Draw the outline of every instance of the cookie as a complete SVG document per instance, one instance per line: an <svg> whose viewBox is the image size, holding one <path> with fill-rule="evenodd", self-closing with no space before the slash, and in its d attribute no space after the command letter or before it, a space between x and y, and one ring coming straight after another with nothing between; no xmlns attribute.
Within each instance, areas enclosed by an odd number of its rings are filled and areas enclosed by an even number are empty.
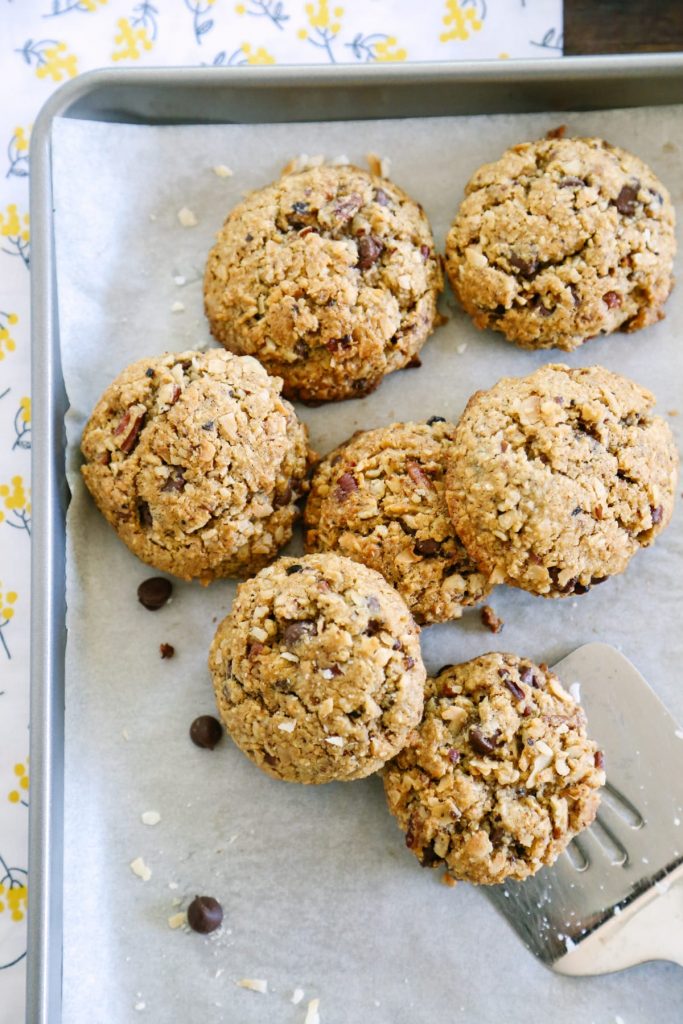
<svg viewBox="0 0 683 1024"><path fill-rule="evenodd" d="M488 592L487 579L468 555L453 529L445 499L445 455L453 440L455 427L438 416L425 423L399 423L358 434L324 458L315 471L305 511L306 550L334 550L378 571L399 591L418 623L432 623L461 617L464 606L476 604Z"/></svg>
<svg viewBox="0 0 683 1024"><path fill-rule="evenodd" d="M551 138L512 147L497 161L479 168L466 187L466 195L446 239L446 270L456 295L478 328L491 327L521 347L533 349L555 347L569 351L596 335L620 330L633 331L658 321L672 286L675 216L668 190L640 159L599 139Z"/></svg>
<svg viewBox="0 0 683 1024"><path fill-rule="evenodd" d="M437 316L437 298L444 283L429 224L422 208L391 182L352 166L322 165L289 175L250 195L229 214L209 255L204 283L205 307L214 338L233 352L255 355L270 372L283 377L285 396L313 403L359 397L376 389L383 376L412 362L434 328Z"/></svg>
<svg viewBox="0 0 683 1024"><path fill-rule="evenodd" d="M296 499L305 491L309 457L306 427L299 422L291 405L280 397L281 381L269 376L256 360L216 350L155 356L136 362L123 371L102 395L82 435L83 478L99 509L126 545L146 564L183 578L207 582L215 578L252 573L270 561L290 538L297 513Z"/></svg>
<svg viewBox="0 0 683 1024"><path fill-rule="evenodd" d="M406 835L406 844L425 867L444 864L451 877L479 884L495 884L510 878L521 880L554 861L575 835L590 824L597 813L600 787L604 784L603 755L587 737L584 713L546 666L538 666L513 654L489 653L461 665L444 667L435 679L427 679L424 719L407 747L385 768L384 783L389 807Z"/></svg>
<svg viewBox="0 0 683 1024"><path fill-rule="evenodd" d="M459 421L447 460L446 495L457 535L492 583L504 582L544 596L557 597L584 593L592 586L623 570L639 548L649 546L668 523L672 513L679 458L669 426L653 413L654 396L631 380L598 366L576 369L550 363L526 378L504 378L489 390L473 395Z"/></svg>
<svg viewBox="0 0 683 1024"><path fill-rule="evenodd" d="M315 783L362 778L378 769L401 749L422 714L425 672L420 653L419 631L400 596L374 571L333 553L282 559L241 585L229 616L218 627L208 659L220 715L234 742L270 776L292 782Z"/></svg>

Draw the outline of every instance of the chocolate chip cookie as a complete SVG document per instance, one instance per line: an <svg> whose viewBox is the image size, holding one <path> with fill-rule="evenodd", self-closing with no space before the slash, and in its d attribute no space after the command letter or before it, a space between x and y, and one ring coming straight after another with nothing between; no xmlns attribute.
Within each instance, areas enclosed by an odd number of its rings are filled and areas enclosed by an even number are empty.
<svg viewBox="0 0 683 1024"><path fill-rule="evenodd" d="M389 807L406 835L406 843L424 866L445 865L451 877L479 884L497 884L508 878L521 880L554 861L573 837L593 821L599 804L599 789L605 782L603 755L587 737L584 712L548 669L512 654L490 653L463 664L443 668L436 678L427 680L424 719L406 747L384 770L384 784Z"/></svg>
<svg viewBox="0 0 683 1024"><path fill-rule="evenodd" d="M136 362L123 371L102 395L82 435L83 479L104 516L131 551L149 565L185 579L197 578L204 582L220 577L249 574L266 564L290 538L297 513L296 499L305 491L309 458L306 428L298 420L291 405L280 396L281 380L270 377L256 360L214 349L156 356Z"/></svg>
<svg viewBox="0 0 683 1024"><path fill-rule="evenodd" d="M375 771L400 750L422 715L425 672L420 653L419 630L401 598L378 573L343 557L328 553L281 559L239 587L230 615L220 624L211 647L209 663L220 714L233 740L260 768L277 778L302 784L361 778Z"/></svg>
<svg viewBox="0 0 683 1024"><path fill-rule="evenodd" d="M204 288L206 312L215 338L233 352L255 355L270 372L283 377L285 396L313 403L364 396L378 386L383 376L412 362L435 326L438 297L444 283L429 224L422 208L390 181L351 166L323 165L284 175L279 181L251 194L229 214L208 257Z"/></svg>
<svg viewBox="0 0 683 1024"><path fill-rule="evenodd" d="M445 455L453 441L455 426L436 416L426 423L400 423L357 434L322 460L314 474L305 512L307 550L334 550L378 571L398 590L418 622L427 623L459 618L464 607L476 603L488 593L487 579L470 558L453 530L445 498Z"/></svg>
<svg viewBox="0 0 683 1024"><path fill-rule="evenodd" d="M637 550L650 544L668 523L672 513L678 468L678 455L670 427L653 413L654 395L630 380L598 366L576 369L550 363L526 378L504 378L488 391L474 394L457 426L447 458L446 498L456 531L470 555L488 575L491 583L505 582L543 596L556 597L585 593L591 586L623 571Z"/></svg>
<svg viewBox="0 0 683 1024"><path fill-rule="evenodd" d="M596 335L620 330L633 331L658 321L672 286L675 217L669 193L651 170L638 158L597 138L551 138L512 147L497 161L479 168L466 187L466 195L446 240L446 269L455 293L478 328L493 327L519 346L532 349L556 347L569 351Z"/></svg>

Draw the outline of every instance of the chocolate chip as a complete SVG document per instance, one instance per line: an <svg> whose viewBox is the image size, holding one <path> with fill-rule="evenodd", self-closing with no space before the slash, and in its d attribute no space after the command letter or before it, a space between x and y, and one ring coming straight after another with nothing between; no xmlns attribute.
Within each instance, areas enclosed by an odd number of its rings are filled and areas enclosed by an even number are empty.
<svg viewBox="0 0 683 1024"><path fill-rule="evenodd" d="M138 600L143 606L149 610L154 611L158 610L164 606L171 596L173 587L171 581L166 578L160 577L152 577L141 582L137 589Z"/></svg>
<svg viewBox="0 0 683 1024"><path fill-rule="evenodd" d="M293 496L293 492L291 486L287 485L285 487L276 491L273 497L273 506L275 509L283 507L291 503Z"/></svg>
<svg viewBox="0 0 683 1024"><path fill-rule="evenodd" d="M471 728L469 734L469 741L473 749L478 753L482 755L487 755L492 753L495 749L495 743L488 738L477 728Z"/></svg>
<svg viewBox="0 0 683 1024"><path fill-rule="evenodd" d="M447 755L448 759L451 763L456 764L460 760L461 756L460 752L454 748L449 748Z"/></svg>
<svg viewBox="0 0 683 1024"><path fill-rule="evenodd" d="M359 269L364 270L370 269L378 260L384 248L384 244L378 239L373 236L366 236L359 239L357 244L358 250L358 258L357 265Z"/></svg>
<svg viewBox="0 0 683 1024"><path fill-rule="evenodd" d="M493 633L497 633L501 632L504 625L503 620L498 617L492 608L488 605L484 605L481 610L480 614L482 623Z"/></svg>
<svg viewBox="0 0 683 1024"><path fill-rule="evenodd" d="M540 301L536 308L540 316L545 317L549 317L554 312L556 307L548 308Z"/></svg>
<svg viewBox="0 0 683 1024"><path fill-rule="evenodd" d="M580 306L582 301L580 297L577 289L574 285L570 285L569 290L571 294L574 307L577 308Z"/></svg>
<svg viewBox="0 0 683 1024"><path fill-rule="evenodd" d="M537 270L540 262L534 257L527 260L513 253L509 257L510 264L519 271L522 276L528 278L532 277Z"/></svg>
<svg viewBox="0 0 683 1024"><path fill-rule="evenodd" d="M563 188L586 187L586 181L578 177L572 176L566 176L558 181L558 187Z"/></svg>
<svg viewBox="0 0 683 1024"><path fill-rule="evenodd" d="M423 261L426 263L430 256L431 252L429 246L425 245L420 245L420 251Z"/></svg>
<svg viewBox="0 0 683 1024"><path fill-rule="evenodd" d="M382 620L370 619L367 627L364 632L366 636L375 636L384 629L385 624Z"/></svg>
<svg viewBox="0 0 683 1024"><path fill-rule="evenodd" d="M348 334L338 338L329 340L326 344L327 349L332 353L350 348L352 344L352 337Z"/></svg>
<svg viewBox="0 0 683 1024"><path fill-rule="evenodd" d="M540 688L540 684L536 675L531 667L527 667L520 675L522 682L535 688Z"/></svg>
<svg viewBox="0 0 683 1024"><path fill-rule="evenodd" d="M635 185L624 185L620 191L614 203L619 213L629 217L634 215L636 208L636 201L641 182L637 181Z"/></svg>
<svg viewBox="0 0 683 1024"><path fill-rule="evenodd" d="M201 429L206 431L210 431L214 429L215 425L215 421L211 420L203 424L202 425Z"/></svg>
<svg viewBox="0 0 683 1024"><path fill-rule="evenodd" d="M303 571L303 566L299 564L294 564L287 567L286 571L286 575L290 575L298 573Z"/></svg>
<svg viewBox="0 0 683 1024"><path fill-rule="evenodd" d="M414 658L410 656L406 656L404 659L404 663L406 670L410 670L414 667L416 663Z"/></svg>
<svg viewBox="0 0 683 1024"><path fill-rule="evenodd" d="M162 492L171 492L182 493L185 488L185 481L183 468L176 466L172 467L172 472L167 479L163 487L161 488Z"/></svg>
<svg viewBox="0 0 683 1024"><path fill-rule="evenodd" d="M603 301L609 309L621 307L622 302L622 298L620 294L614 291L609 291L603 295Z"/></svg>
<svg viewBox="0 0 683 1024"><path fill-rule="evenodd" d="M525 698L524 690L507 674L503 675L504 670L500 670L499 673L505 685L518 702Z"/></svg>
<svg viewBox="0 0 683 1024"><path fill-rule="evenodd" d="M149 505L147 502L142 501L138 503L137 509L139 521L141 526L149 528L153 527L153 520Z"/></svg>
<svg viewBox="0 0 683 1024"><path fill-rule="evenodd" d="M195 745L201 748L213 750L220 740L222 736L223 730L220 722L214 717L210 715L203 715L196 718L192 723L190 727L189 734L192 741Z"/></svg>
<svg viewBox="0 0 683 1024"><path fill-rule="evenodd" d="M663 517L663 506L659 506L655 507L650 506L651 516L653 526L654 525L658 524L662 521Z"/></svg>
<svg viewBox="0 0 683 1024"><path fill-rule="evenodd" d="M310 346L302 340L298 340L294 346L294 352L298 357L302 359L306 359L310 354Z"/></svg>
<svg viewBox="0 0 683 1024"><path fill-rule="evenodd" d="M153 378L155 374L155 373L154 369L150 367L151 368L147 368L145 372L145 376L149 378Z"/></svg>
<svg viewBox="0 0 683 1024"><path fill-rule="evenodd" d="M442 859L434 852L434 845L433 842L426 846L423 850L420 857L420 862L423 867L434 867L442 863Z"/></svg>
<svg viewBox="0 0 683 1024"><path fill-rule="evenodd" d="M245 241L248 242L254 241L253 240L253 235L250 233L248 233L245 237Z"/></svg>
<svg viewBox="0 0 683 1024"><path fill-rule="evenodd" d="M292 209L297 213L302 214L308 212L309 208L308 202L302 201L297 201L292 204Z"/></svg>
<svg viewBox="0 0 683 1024"><path fill-rule="evenodd" d="M600 577L598 576L592 576L591 579L591 586L598 585L605 582L609 577L605 576Z"/></svg>
<svg viewBox="0 0 683 1024"><path fill-rule="evenodd" d="M341 475L338 481L335 494L338 501L344 501L349 495L358 490L358 485L352 474L347 472Z"/></svg>
<svg viewBox="0 0 683 1024"><path fill-rule="evenodd" d="M440 550L440 543L431 537L426 539L417 541L414 547L414 554L425 557L431 557L438 554Z"/></svg>
<svg viewBox="0 0 683 1024"><path fill-rule="evenodd" d="M211 896L196 896L187 908L187 917L188 923L193 930L201 934L208 934L219 928L223 920L223 910L221 904Z"/></svg>
<svg viewBox="0 0 683 1024"><path fill-rule="evenodd" d="M603 770L605 766L605 762L604 753L599 750L595 752L594 758L594 762L596 769Z"/></svg>
<svg viewBox="0 0 683 1024"><path fill-rule="evenodd" d="M574 586L574 593L578 595L582 595L590 591L590 584L587 585L576 582Z"/></svg>
<svg viewBox="0 0 683 1024"><path fill-rule="evenodd" d="M427 426L431 426L439 422L446 422L445 417L439 416L431 416L427 421Z"/></svg>
<svg viewBox="0 0 683 1024"><path fill-rule="evenodd" d="M413 368L420 368L422 365L422 361L418 355L415 355L406 363L404 368L408 369Z"/></svg>
<svg viewBox="0 0 683 1024"><path fill-rule="evenodd" d="M386 192L380 188L375 191L375 200L379 205L383 206L387 206L389 203L389 198Z"/></svg>
<svg viewBox="0 0 683 1024"><path fill-rule="evenodd" d="M159 649L161 658L165 660L173 657L175 653L175 648L171 644L165 643L161 643Z"/></svg>
<svg viewBox="0 0 683 1024"><path fill-rule="evenodd" d="M572 510L571 515L574 517L582 513L583 509L579 506L577 506Z"/></svg>
<svg viewBox="0 0 683 1024"><path fill-rule="evenodd" d="M286 626L283 632L283 640L286 645L294 645L304 638L317 635L317 626L315 621L309 620L297 621L291 623Z"/></svg>

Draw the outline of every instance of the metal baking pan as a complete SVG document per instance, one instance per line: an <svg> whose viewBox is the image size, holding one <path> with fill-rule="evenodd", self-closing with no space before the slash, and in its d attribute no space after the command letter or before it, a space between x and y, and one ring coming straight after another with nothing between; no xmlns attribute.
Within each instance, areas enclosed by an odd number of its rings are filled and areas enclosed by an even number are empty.
<svg viewBox="0 0 683 1024"><path fill-rule="evenodd" d="M516 112L582 110L683 103L683 54L658 55L509 62L444 63L357 67L162 69L101 71L83 75L59 89L42 109L32 136L31 195L32 249L32 319L34 426L33 478L34 516L32 586L31 742L32 786L29 863L32 892L28 926L28 987L27 1020L32 1024L56 1024L61 1018L63 782L65 610L65 517L68 499L64 470L64 419L66 399L60 361L60 328L56 301L51 164L52 121L59 117L142 124L294 122Z"/></svg>

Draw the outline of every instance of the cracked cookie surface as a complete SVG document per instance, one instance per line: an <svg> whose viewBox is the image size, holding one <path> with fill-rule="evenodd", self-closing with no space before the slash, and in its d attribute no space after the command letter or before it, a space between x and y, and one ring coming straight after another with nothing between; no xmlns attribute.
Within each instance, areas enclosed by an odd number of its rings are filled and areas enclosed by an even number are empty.
<svg viewBox="0 0 683 1024"><path fill-rule="evenodd" d="M593 822L599 803L599 789L605 782L602 754L587 736L584 712L548 669L512 654L490 653L458 666L447 666L426 683L424 719L406 748L384 769L384 784L389 807L406 835L406 844L425 867L444 865L453 878L480 884L495 884L510 878L522 880L556 859L573 836Z"/></svg>
<svg viewBox="0 0 683 1024"><path fill-rule="evenodd" d="M295 500L305 491L309 456L306 427L299 422L292 406L280 396L281 382L269 376L256 360L213 349L203 353L194 351L150 357L128 366L104 392L83 432L82 449L86 462L82 469L83 478L100 510L123 541L143 562L185 579L198 578L204 582L221 577L250 574L268 562L290 538L298 511Z"/></svg>
<svg viewBox="0 0 683 1024"><path fill-rule="evenodd" d="M468 555L453 529L445 499L445 455L453 439L455 427L438 416L426 423L399 423L358 434L324 458L315 471L305 510L306 550L334 550L380 572L398 590L418 622L427 623L459 618L465 606L476 604L488 592L487 579Z"/></svg>
<svg viewBox="0 0 683 1024"><path fill-rule="evenodd" d="M597 138L544 139L512 147L497 161L479 168L466 187L466 194L446 240L446 270L457 297L478 328L491 327L522 347L573 349L595 335L621 330L633 331L662 319L662 307L672 288L675 216L668 191L640 159Z"/></svg>
<svg viewBox="0 0 683 1024"><path fill-rule="evenodd" d="M422 714L425 672L420 652L419 630L401 598L377 572L333 553L281 559L240 586L231 611L218 627L211 649L209 661L219 712L233 740L261 769L277 778L302 784L361 778L377 770L403 746Z"/></svg>
<svg viewBox="0 0 683 1024"><path fill-rule="evenodd" d="M229 214L208 257L204 285L205 307L213 335L230 351L255 355L269 371L283 377L286 396L313 403L359 397L376 388L384 375L405 366L414 359L434 327L443 278L429 223L421 207L390 181L351 166L323 165L288 175L250 195Z"/></svg>
<svg viewBox="0 0 683 1024"><path fill-rule="evenodd" d="M673 509L679 456L668 424L653 414L654 396L631 380L598 366L576 369L550 363L526 378L503 378L492 389L472 396L457 426L448 461L446 484L447 503L459 538L493 584L503 582L550 598L585 593L591 586L623 571L636 551L651 544L668 523Z"/></svg>

